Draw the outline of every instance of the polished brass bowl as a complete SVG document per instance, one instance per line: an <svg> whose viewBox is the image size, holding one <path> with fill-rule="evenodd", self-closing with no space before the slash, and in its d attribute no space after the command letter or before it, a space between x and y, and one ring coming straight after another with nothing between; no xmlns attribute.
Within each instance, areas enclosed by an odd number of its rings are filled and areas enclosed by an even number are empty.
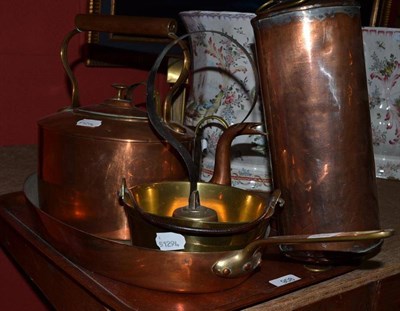
<svg viewBox="0 0 400 311"><path fill-rule="evenodd" d="M121 190L121 196L128 218L131 235L131 240L133 245L149 248L160 249L157 239L161 233L172 232L178 234L180 238L184 240L184 247L178 249L184 251L221 251L238 249L242 248L251 242L265 237L270 219L274 211L274 207L279 199L280 191L276 191L266 198L248 191L228 186L206 183L198 183L197 188L199 192L201 205L214 210L218 216L218 221L200 221L192 219L173 218L173 213L177 209L187 205L190 189L190 182L181 182L164 182L138 185L128 189L123 186Z"/></svg>

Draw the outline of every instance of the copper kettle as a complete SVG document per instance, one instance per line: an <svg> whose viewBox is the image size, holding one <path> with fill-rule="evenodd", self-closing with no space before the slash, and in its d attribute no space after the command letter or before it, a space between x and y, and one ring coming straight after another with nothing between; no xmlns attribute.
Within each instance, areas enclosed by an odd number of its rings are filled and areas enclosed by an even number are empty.
<svg viewBox="0 0 400 311"><path fill-rule="evenodd" d="M117 95L100 104L88 106L80 106L76 80L68 63L67 48L69 40L76 34L82 31L93 30L162 38L169 41L175 37L176 21L171 19L157 18L140 18L121 16L78 15L75 20L76 28L66 36L62 47L61 54L64 67L72 83L72 105L54 114L39 120L39 157L38 178L40 206L49 214L77 228L102 237L123 240L130 238L126 217L122 209L118 208L118 199L116 195L122 175L126 177L129 183L133 185L142 183L169 180L182 180L187 178L186 170L175 150L153 130L148 120L147 113L133 106L128 95L130 89L116 84ZM172 135L190 150L195 139L192 130L176 125L168 127ZM185 67L171 91L176 91L178 86L187 79L188 71ZM184 50L185 63L188 53ZM170 109L167 102L165 109ZM171 94L166 98L173 98Z"/></svg>

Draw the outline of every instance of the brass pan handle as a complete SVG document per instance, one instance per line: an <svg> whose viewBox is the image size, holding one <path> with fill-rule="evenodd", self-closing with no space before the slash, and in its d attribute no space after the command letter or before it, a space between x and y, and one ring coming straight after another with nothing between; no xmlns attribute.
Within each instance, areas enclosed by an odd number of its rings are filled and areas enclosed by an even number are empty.
<svg viewBox="0 0 400 311"><path fill-rule="evenodd" d="M290 244L328 242L340 242L362 240L378 240L390 237L394 234L394 229L386 229L382 230L361 231L347 232L341 232L306 235L276 236L254 241L249 244L244 248L233 252L229 255L219 260L213 265L212 269L215 274L221 277L230 278L234 278L249 274L260 265L262 253L261 250L267 246L273 244Z"/></svg>
<svg viewBox="0 0 400 311"><path fill-rule="evenodd" d="M72 99L71 108L76 108L80 106L79 101L79 93L77 81L73 73L70 65L68 61L68 45L72 37L77 34L84 31L94 31L114 33L129 35L145 40L151 41L151 39L157 40L158 43L160 39L165 40L162 42L168 42L176 38L177 24L176 20L167 18L152 18L144 17L105 15L80 14L75 17L75 24L76 28L67 34L62 42L60 54L62 63L65 71L72 85Z"/></svg>

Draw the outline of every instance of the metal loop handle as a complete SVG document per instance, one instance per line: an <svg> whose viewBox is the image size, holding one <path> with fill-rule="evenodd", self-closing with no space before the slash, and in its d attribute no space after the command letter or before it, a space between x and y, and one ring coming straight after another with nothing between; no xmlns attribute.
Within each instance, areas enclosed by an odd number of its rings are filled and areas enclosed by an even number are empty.
<svg viewBox="0 0 400 311"><path fill-rule="evenodd" d="M163 39L166 43L176 38L177 24L176 20L167 18L152 18L127 16L80 14L75 17L75 24L76 28L68 33L62 42L60 54L62 63L65 71L72 85L71 108L77 108L80 106L79 99L79 93L78 84L75 76L68 61L68 45L73 36L84 31L94 31L114 33L130 35L142 38L154 38ZM188 73L183 69L179 80L186 80ZM182 84L183 82L177 81L174 93L179 86L178 82ZM184 56L188 58L188 52L184 52ZM187 64L190 61L186 60Z"/></svg>
<svg viewBox="0 0 400 311"><path fill-rule="evenodd" d="M191 63L191 57L189 49L186 43L182 40L178 40L178 44L183 52L183 63L182 70L178 78L173 85L169 91L164 101L163 111L163 118L165 122L170 123L171 119L171 110L173 98L176 93L179 89L186 81L189 75ZM176 40L178 38L175 34L171 34L171 38Z"/></svg>
<svg viewBox="0 0 400 311"><path fill-rule="evenodd" d="M212 119L217 120L226 130L229 126L229 125L222 117L214 115L210 115L203 118L199 121L195 128L195 135L196 137L199 130L200 130L205 122Z"/></svg>
<svg viewBox="0 0 400 311"><path fill-rule="evenodd" d="M189 197L191 193L197 189L198 173L194 162L191 155L187 149L174 137L163 123L157 113L155 102L155 88L154 88L157 71L166 55L171 48L180 41L191 36L202 33L213 33L218 34L228 39L241 49L248 59L252 68L254 73L258 72L252 56L239 42L230 36L220 31L208 30L204 30L202 31L198 31L183 35L179 37L167 45L159 55L149 73L147 87L147 108L149 119L153 126L160 136L167 140L170 144L179 154L182 158L188 171L190 186L190 192L188 196ZM255 91L252 105L248 113L242 121L243 123L253 110L257 101L259 89L259 82L256 76L255 83Z"/></svg>

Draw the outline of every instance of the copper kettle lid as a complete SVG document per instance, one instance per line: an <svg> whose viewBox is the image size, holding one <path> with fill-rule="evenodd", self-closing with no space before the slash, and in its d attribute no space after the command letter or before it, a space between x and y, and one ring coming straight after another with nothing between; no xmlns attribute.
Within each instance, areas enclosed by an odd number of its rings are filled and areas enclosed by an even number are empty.
<svg viewBox="0 0 400 311"><path fill-rule="evenodd" d="M136 83L130 86L117 83L115 83L111 86L117 91L115 96L107 99L103 103L86 106L81 106L74 109L75 113L80 113L87 114L99 117L109 117L118 119L135 120L148 120L147 112L135 106L132 99L132 91L137 87L144 83Z"/></svg>

